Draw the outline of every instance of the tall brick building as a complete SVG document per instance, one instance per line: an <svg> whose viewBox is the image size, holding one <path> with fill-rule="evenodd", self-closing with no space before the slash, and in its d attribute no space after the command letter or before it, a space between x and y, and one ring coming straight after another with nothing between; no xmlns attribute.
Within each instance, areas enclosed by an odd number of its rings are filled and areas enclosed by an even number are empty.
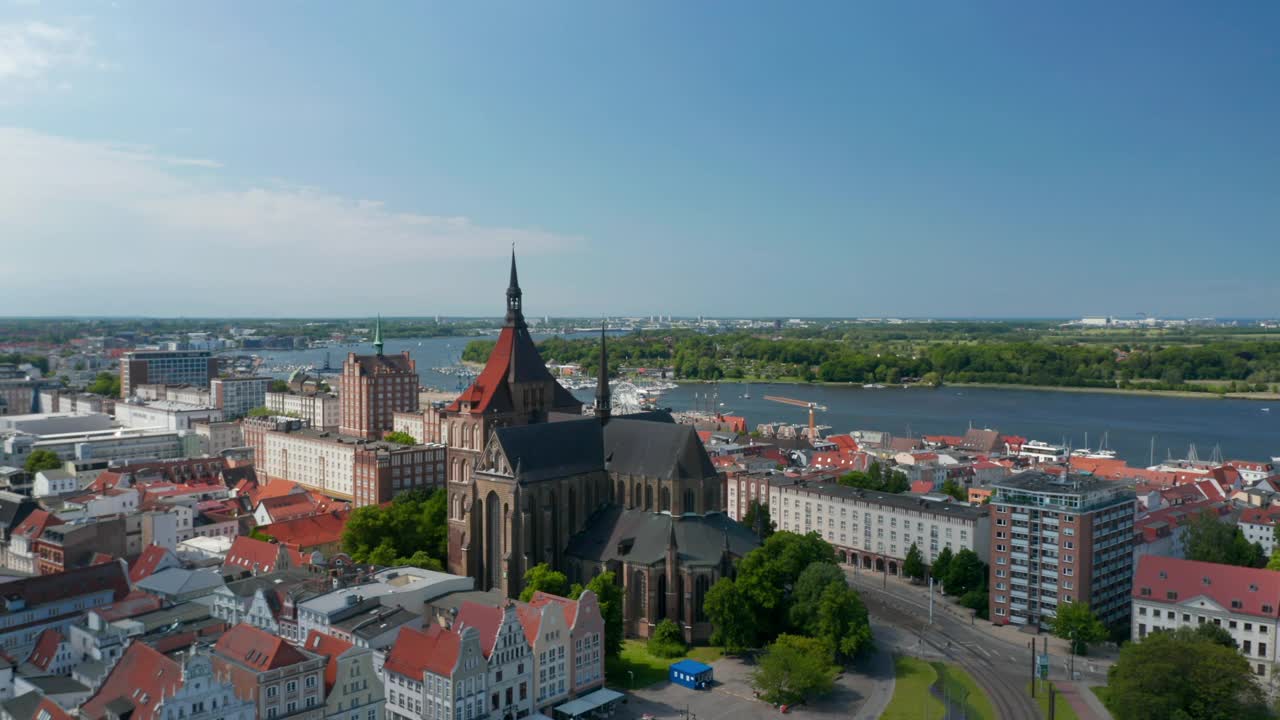
<svg viewBox="0 0 1280 720"><path fill-rule="evenodd" d="M341 417L339 430L341 434L377 440L393 428L392 414L396 412L410 412L418 410L418 377L415 364L407 351L391 356L384 355L380 319L375 330L374 355L358 355L351 352L344 363L339 387Z"/></svg>

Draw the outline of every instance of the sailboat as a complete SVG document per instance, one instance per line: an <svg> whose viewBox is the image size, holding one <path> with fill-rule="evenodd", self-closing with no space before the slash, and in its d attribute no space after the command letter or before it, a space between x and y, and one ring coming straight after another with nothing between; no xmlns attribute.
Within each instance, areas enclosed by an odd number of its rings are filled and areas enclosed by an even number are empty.
<svg viewBox="0 0 1280 720"><path fill-rule="evenodd" d="M749 383L748 383L744 392L741 397L744 399L751 399L750 391L750 387Z"/></svg>

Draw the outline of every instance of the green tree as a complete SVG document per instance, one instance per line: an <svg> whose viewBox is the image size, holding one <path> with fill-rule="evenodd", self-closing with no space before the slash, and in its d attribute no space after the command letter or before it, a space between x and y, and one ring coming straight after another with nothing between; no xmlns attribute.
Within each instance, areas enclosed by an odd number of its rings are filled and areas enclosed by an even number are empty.
<svg viewBox="0 0 1280 720"><path fill-rule="evenodd" d="M624 633L623 608L623 590L616 580L614 572L608 571L595 576L585 587L596 595L605 627L605 652L607 657L617 657L623 645ZM576 587L571 596L576 599L582 592Z"/></svg>
<svg viewBox="0 0 1280 720"><path fill-rule="evenodd" d="M816 637L817 631L816 626L821 598L829 585L837 584L843 587L848 583L842 571L837 565L820 561L814 561L805 568L794 583L789 602L787 628L794 632Z"/></svg>
<svg viewBox="0 0 1280 720"><path fill-rule="evenodd" d="M942 377L935 371L929 371L922 376L920 382L925 385L932 386L938 386L942 384Z"/></svg>
<svg viewBox="0 0 1280 720"><path fill-rule="evenodd" d="M930 568L930 575L938 582L944 582L950 568L950 565L953 559L953 554L950 547L944 547L942 551L938 554Z"/></svg>
<svg viewBox="0 0 1280 720"><path fill-rule="evenodd" d="M1270 716L1265 704L1265 694L1252 672L1249 661L1234 649L1191 628L1182 627L1172 631L1157 631L1138 642L1131 642L1122 647L1118 660L1109 671L1106 705L1117 720L1259 720Z"/></svg>
<svg viewBox="0 0 1280 720"><path fill-rule="evenodd" d="M942 493L950 496L954 499L961 502L967 502L968 497L967 490L958 482L952 478L948 478L944 483L941 489Z"/></svg>
<svg viewBox="0 0 1280 720"><path fill-rule="evenodd" d="M563 597L568 595L570 588L566 575L561 572L553 570L547 563L541 563L528 569L523 576L524 587L520 594L519 599L524 602L528 602L536 592L542 592Z"/></svg>
<svg viewBox="0 0 1280 720"><path fill-rule="evenodd" d="M787 628L787 614L790 598L789 589L795 586L802 572L813 562L819 561L835 565L834 549L816 533L801 535L788 532L776 532L759 547L751 551L739 561L735 585L742 594L755 619L754 627L761 638L770 639Z"/></svg>
<svg viewBox="0 0 1280 720"><path fill-rule="evenodd" d="M86 388L87 392L104 396L113 397L117 396L121 393L120 377L112 372L99 372L95 378Z"/></svg>
<svg viewBox="0 0 1280 720"><path fill-rule="evenodd" d="M873 642L867 609L858 594L844 582L828 584L819 601L815 620L810 636L818 639L831 650L833 655L845 659L852 659L872 647Z"/></svg>
<svg viewBox="0 0 1280 720"><path fill-rule="evenodd" d="M768 505L754 500L750 503L747 511L741 520L741 524L755 532L759 521L759 531L761 539L766 539L776 531L776 525L771 519Z"/></svg>
<svg viewBox="0 0 1280 720"><path fill-rule="evenodd" d="M289 392L290 388L288 382L284 380L277 379L270 381L269 388L269 392L282 393Z"/></svg>
<svg viewBox="0 0 1280 720"><path fill-rule="evenodd" d="M447 556L447 497L443 489L432 492L418 491L406 492L396 496L388 506L371 505L355 509L348 518L342 537L343 549L356 563L369 563L386 566L419 564L427 562L419 552L441 564Z"/></svg>
<svg viewBox="0 0 1280 720"><path fill-rule="evenodd" d="M58 455L51 451L44 449L37 449L30 453L25 462L24 466L24 470L29 473L36 473L41 471L58 469L63 467L63 462Z"/></svg>
<svg viewBox="0 0 1280 720"><path fill-rule="evenodd" d="M923 579L926 573L926 567L923 561L922 554L916 543L912 543L903 564L903 572L907 577L918 581Z"/></svg>
<svg viewBox="0 0 1280 720"><path fill-rule="evenodd" d="M756 646L757 638L754 616L747 604L747 600L731 578L721 577L707 592L704 599L704 611L713 628L712 643L723 646L727 654L740 654Z"/></svg>
<svg viewBox="0 0 1280 720"><path fill-rule="evenodd" d="M756 668L751 674L752 685L766 701L778 704L791 704L827 693L832 689L839 669L833 662L830 652L819 640L794 635L782 634L761 654Z"/></svg>
<svg viewBox="0 0 1280 720"><path fill-rule="evenodd" d="M971 591L982 587L986 581L986 567L972 550L965 548L955 555L948 565L946 576L944 580L944 592L949 595L962 596Z"/></svg>
<svg viewBox="0 0 1280 720"><path fill-rule="evenodd" d="M655 627L653 635L647 640L646 649L650 655L660 658L675 658L684 655L687 649L681 629L674 621L668 618L663 620Z"/></svg>
<svg viewBox="0 0 1280 720"><path fill-rule="evenodd" d="M246 413L246 416L251 417L267 417L275 414L272 410L265 406L260 406L249 409Z"/></svg>
<svg viewBox="0 0 1280 720"><path fill-rule="evenodd" d="M385 434L384 440L402 445L414 445L418 444L415 438L406 432L400 431L396 431Z"/></svg>
<svg viewBox="0 0 1280 720"><path fill-rule="evenodd" d="M1184 543L1184 555L1185 559L1248 567L1264 567L1267 563L1267 559L1260 545L1247 541L1241 528L1220 521L1213 512L1204 511L1187 526Z"/></svg>
<svg viewBox="0 0 1280 720"><path fill-rule="evenodd" d="M1055 636L1071 641L1075 654L1083 656L1087 654L1089 644L1106 640L1109 634L1104 624L1094 614L1086 602L1065 602L1059 606L1053 621L1052 629Z"/></svg>

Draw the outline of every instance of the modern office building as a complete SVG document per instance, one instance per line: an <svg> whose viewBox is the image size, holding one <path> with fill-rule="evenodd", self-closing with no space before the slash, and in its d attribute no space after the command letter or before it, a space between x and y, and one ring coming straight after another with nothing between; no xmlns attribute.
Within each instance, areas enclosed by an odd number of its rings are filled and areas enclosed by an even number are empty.
<svg viewBox="0 0 1280 720"><path fill-rule="evenodd" d="M991 504L990 617L994 623L1049 626L1061 602L1085 602L1106 625L1128 621L1133 572L1134 521L1137 505L1133 491L1116 482L1066 474L1060 476L1029 470L994 484Z"/></svg>
<svg viewBox="0 0 1280 720"><path fill-rule="evenodd" d="M171 351L165 350L144 350L127 352L121 360L121 397L128 398L135 386L143 384L189 384L208 387L210 380L217 376L218 361L206 350Z"/></svg>

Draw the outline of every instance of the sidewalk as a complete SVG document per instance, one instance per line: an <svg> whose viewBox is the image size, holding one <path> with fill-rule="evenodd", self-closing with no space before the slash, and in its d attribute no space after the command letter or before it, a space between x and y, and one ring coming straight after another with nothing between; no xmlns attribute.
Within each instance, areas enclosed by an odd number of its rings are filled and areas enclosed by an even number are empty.
<svg viewBox="0 0 1280 720"><path fill-rule="evenodd" d="M1109 712L1094 693L1081 683L1065 682L1055 684L1059 693L1065 697L1080 720L1112 720Z"/></svg>

